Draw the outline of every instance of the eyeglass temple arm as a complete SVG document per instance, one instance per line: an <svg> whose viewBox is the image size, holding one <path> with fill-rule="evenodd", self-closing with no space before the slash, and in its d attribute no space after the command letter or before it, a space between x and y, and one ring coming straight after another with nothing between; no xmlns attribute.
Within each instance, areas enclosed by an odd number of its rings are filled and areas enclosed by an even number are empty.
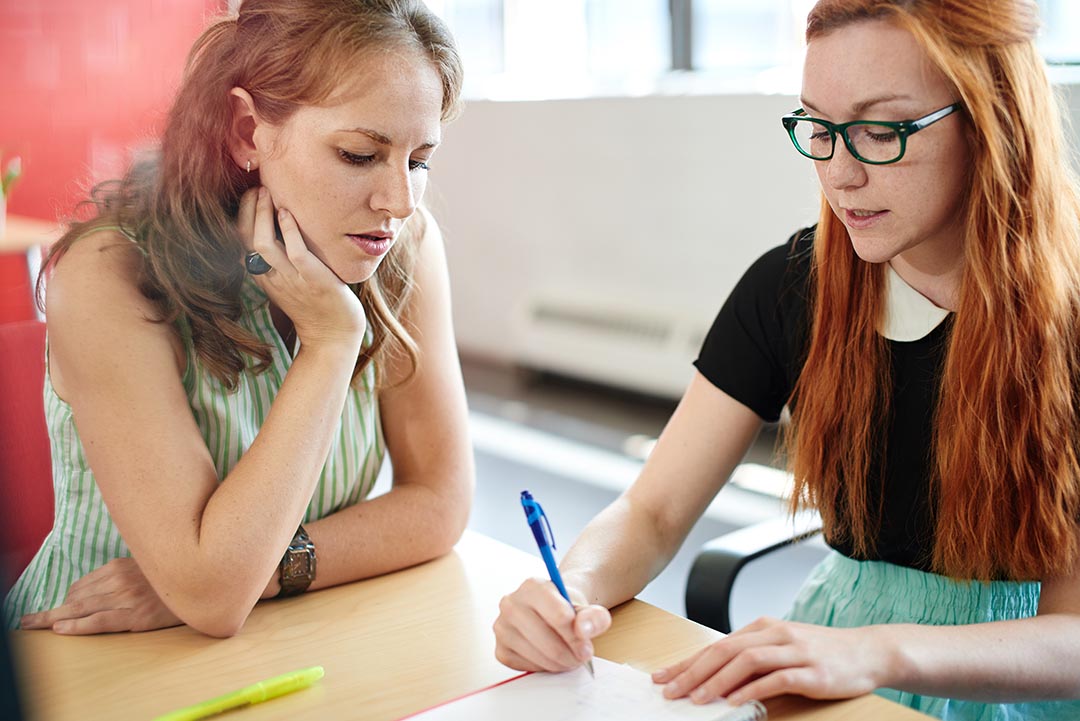
<svg viewBox="0 0 1080 721"><path fill-rule="evenodd" d="M909 134L916 132L943 118L959 109L961 106L958 102L952 104L910 123L909 128Z"/></svg>

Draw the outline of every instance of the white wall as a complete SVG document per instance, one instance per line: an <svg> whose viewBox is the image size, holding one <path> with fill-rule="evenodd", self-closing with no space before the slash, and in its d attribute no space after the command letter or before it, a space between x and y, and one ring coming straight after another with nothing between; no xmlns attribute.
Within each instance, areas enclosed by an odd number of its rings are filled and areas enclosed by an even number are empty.
<svg viewBox="0 0 1080 721"><path fill-rule="evenodd" d="M797 228L815 222L819 196L812 165L793 150L778 117L799 105L796 97L776 95L596 98L537 102L472 102L448 130L436 159L428 200L447 238L458 339L462 352L554 370L645 392L678 397L691 375L691 363L715 313L746 267L765 250L783 242ZM1080 129L1080 85L1066 90L1076 129Z"/></svg>

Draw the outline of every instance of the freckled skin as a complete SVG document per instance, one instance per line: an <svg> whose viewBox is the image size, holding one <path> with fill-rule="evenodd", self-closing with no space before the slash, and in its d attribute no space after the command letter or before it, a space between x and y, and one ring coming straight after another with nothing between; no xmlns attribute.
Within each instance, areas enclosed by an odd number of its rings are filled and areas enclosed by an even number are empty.
<svg viewBox="0 0 1080 721"><path fill-rule="evenodd" d="M918 287L917 275L940 276L953 273L962 261L965 187L968 181L971 158L964 131L965 115L956 112L910 137L903 158L895 164L874 166L856 161L838 138L833 159L814 162L822 188L833 211L844 221L847 209L889 211L869 228L848 228L855 252L867 262L891 262L901 275ZM811 115L837 123L859 120L913 120L957 101L956 95L909 32L881 19L850 24L811 41L807 49L802 95L804 106ZM898 97L874 104L855 113L857 104L888 96Z"/></svg>
<svg viewBox="0 0 1080 721"><path fill-rule="evenodd" d="M441 137L441 80L431 61L417 54L385 53L363 57L363 72L342 86L324 105L302 107L280 126L258 124L253 138L260 153L260 176L276 206L287 208L295 217L308 248L344 282L353 283L369 279L385 255L370 256L346 236L387 230L396 233L415 209L426 188L428 170L416 166L429 160ZM375 141L369 134L349 131L360 127L392 141L389 145ZM359 164L347 162L341 151L355 158L371 158Z"/></svg>

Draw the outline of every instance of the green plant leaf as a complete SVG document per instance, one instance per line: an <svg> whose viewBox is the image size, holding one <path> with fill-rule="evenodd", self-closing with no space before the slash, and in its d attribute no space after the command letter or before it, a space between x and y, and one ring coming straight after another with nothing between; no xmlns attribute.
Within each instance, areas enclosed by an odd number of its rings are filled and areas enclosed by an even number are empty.
<svg viewBox="0 0 1080 721"><path fill-rule="evenodd" d="M7 164L7 166L0 181L0 191L5 197L9 195L12 187L22 172L21 156L14 156Z"/></svg>

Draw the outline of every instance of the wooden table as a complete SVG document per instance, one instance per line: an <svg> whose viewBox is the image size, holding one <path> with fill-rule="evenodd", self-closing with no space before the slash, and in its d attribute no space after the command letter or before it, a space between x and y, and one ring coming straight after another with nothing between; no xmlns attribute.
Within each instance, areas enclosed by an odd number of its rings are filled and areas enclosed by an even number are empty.
<svg viewBox="0 0 1080 721"><path fill-rule="evenodd" d="M147 719L281 673L313 665L325 666L326 676L312 688L228 714L230 721L269 719L395 719L516 675L494 659L492 626L500 599L529 575L544 575L540 559L480 535L467 532L451 555L405 571L289 599L259 603L239 635L227 640L212 639L184 627L139 634L63 638L48 631L22 631L12 634L31 718L52 721L83 719ZM719 637L719 633L636 600L615 609L613 628L595 643L597 655L649 671L678 659ZM873 695L838 703L824 703L789 697L767 702L771 719L799 721L913 721L928 718Z"/></svg>

